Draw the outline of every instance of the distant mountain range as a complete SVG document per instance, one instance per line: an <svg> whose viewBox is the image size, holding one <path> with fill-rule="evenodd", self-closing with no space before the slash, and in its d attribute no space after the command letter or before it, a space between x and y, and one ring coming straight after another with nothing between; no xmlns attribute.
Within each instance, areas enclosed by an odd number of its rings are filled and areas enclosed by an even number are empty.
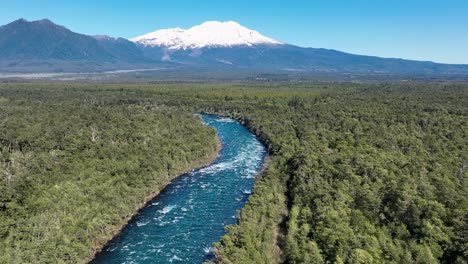
<svg viewBox="0 0 468 264"><path fill-rule="evenodd" d="M105 36L89 36L73 32L46 19L32 22L20 19L9 24L0 27L0 72L90 72L101 71L157 68L187 71L199 68L230 72L256 72L287 73L294 72L320 74L409 75L468 75L468 65L443 64L425 61L417 61L369 56L356 55L328 49L304 48L280 42L262 35L258 32L244 27L233 21L225 22L210 21L186 30L178 28L158 30L130 40Z"/></svg>
<svg viewBox="0 0 468 264"><path fill-rule="evenodd" d="M105 36L89 36L73 32L46 19L31 22L21 19L0 27L0 71L5 72L63 72L86 71L97 71L109 69L128 68L153 65L154 61L145 57L141 49L134 43L122 38L113 38Z"/></svg>

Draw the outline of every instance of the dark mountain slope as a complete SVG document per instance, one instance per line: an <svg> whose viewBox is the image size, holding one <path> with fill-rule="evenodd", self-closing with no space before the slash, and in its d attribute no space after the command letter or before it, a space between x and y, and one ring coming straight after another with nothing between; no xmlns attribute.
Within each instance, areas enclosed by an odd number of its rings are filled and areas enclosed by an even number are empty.
<svg viewBox="0 0 468 264"><path fill-rule="evenodd" d="M73 32L46 19L32 22L21 19L0 27L0 70L8 72L14 71L25 72L76 71L97 71L115 69L124 69L138 67L148 64L155 64L151 60L144 57L143 53L134 43L122 38L113 38L105 36L93 37Z"/></svg>
<svg viewBox="0 0 468 264"><path fill-rule="evenodd" d="M23 19L21 19L4 26L0 27L0 57L3 59L48 59L71 60L91 60L110 61L115 58L95 39L89 36L75 33L61 26L59 26L46 19L38 21L29 22Z"/></svg>

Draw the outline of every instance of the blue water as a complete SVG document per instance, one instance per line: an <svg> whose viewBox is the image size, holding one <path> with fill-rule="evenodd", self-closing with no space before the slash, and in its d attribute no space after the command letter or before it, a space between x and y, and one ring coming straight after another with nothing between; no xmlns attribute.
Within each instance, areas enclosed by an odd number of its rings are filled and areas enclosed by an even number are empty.
<svg viewBox="0 0 468 264"><path fill-rule="evenodd" d="M118 237L111 241L91 264L116 263L201 263L212 256L211 247L225 233L224 226L235 223L236 211L244 206L253 187L255 174L260 171L266 152L265 148L252 133L232 119L208 115L202 115L205 124L216 129L222 144L222 148L219 158L211 165L183 175L176 179L170 184L155 198L144 207L135 218L131 220Z"/></svg>

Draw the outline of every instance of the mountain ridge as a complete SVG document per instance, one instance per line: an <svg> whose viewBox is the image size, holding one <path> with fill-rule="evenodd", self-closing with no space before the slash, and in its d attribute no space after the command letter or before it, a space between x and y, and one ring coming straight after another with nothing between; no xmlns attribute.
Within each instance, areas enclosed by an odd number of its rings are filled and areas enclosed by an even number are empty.
<svg viewBox="0 0 468 264"><path fill-rule="evenodd" d="M304 48L284 43L262 35L258 32L244 27L233 21L222 22L209 21L185 30L180 28L158 30L130 40L102 35L90 36L74 32L47 19L29 22L23 18L0 27L0 72L95 72L152 68L164 68L184 73L201 69L216 69L216 72L224 71L228 74L233 73L264 72L284 74L294 72L300 72L304 74L379 75L468 75L468 65L458 64L444 64L427 61L418 61L351 54L335 50L319 48ZM210 71L205 71L208 76Z"/></svg>
<svg viewBox="0 0 468 264"><path fill-rule="evenodd" d="M38 72L42 71L49 72L94 71L139 67L143 64L156 63L150 59L145 57L140 48L135 44L126 39L97 36L90 36L74 32L47 19L31 21L22 18L0 27L0 70L4 72Z"/></svg>

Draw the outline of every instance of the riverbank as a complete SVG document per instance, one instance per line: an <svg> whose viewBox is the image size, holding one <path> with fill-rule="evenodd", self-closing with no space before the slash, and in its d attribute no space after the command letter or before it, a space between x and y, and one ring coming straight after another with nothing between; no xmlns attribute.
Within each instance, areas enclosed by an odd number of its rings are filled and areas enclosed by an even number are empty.
<svg viewBox="0 0 468 264"><path fill-rule="evenodd" d="M89 263L93 261L99 253L101 253L108 243L117 237L129 222L153 199L159 195L162 190L179 177L196 169L200 169L208 166L214 162L219 156L220 151L222 150L222 146L221 142L217 133L215 139L216 143L216 150L212 154L201 160L197 160L190 163L186 166L175 173L174 172L175 177L173 177L166 182L161 185L157 187L159 189L154 192L147 195L143 201L137 206L132 214L127 216L123 221L116 226L112 227L111 234L104 239L96 243L95 247L93 247L93 252L91 257L87 259L85 263Z"/></svg>
<svg viewBox="0 0 468 264"><path fill-rule="evenodd" d="M210 115L202 115L206 125L217 129L223 148L218 159L209 166L192 171L177 178L144 207L125 227L117 237L108 244L92 263L97 264L124 263L144 263L149 260L155 263L165 263L175 261L179 263L201 263L212 256L211 246L225 234L225 226L236 223L236 213L244 207L252 192L258 172L262 170L267 152L265 146L245 127L233 119Z"/></svg>

